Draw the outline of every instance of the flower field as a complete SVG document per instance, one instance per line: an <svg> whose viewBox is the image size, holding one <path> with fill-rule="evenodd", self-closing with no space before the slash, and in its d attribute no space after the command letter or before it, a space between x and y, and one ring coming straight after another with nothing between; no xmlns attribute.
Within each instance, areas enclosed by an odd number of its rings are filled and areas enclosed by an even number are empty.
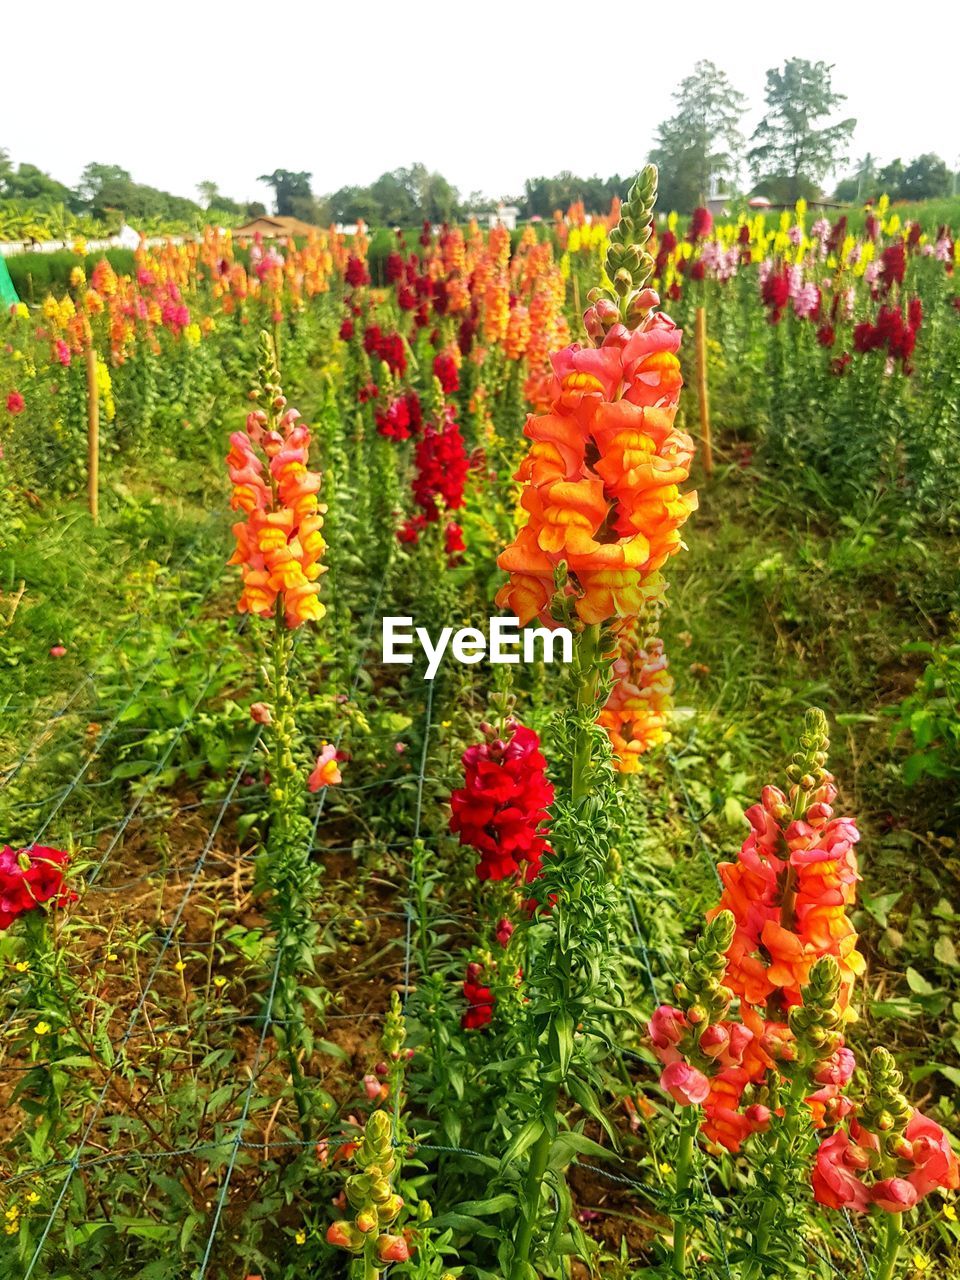
<svg viewBox="0 0 960 1280"><path fill-rule="evenodd" d="M948 1277L959 1271L960 863L960 595L960 226L888 204L827 219L804 205L717 222L702 208L687 220L657 208L657 170L649 165L602 218L575 206L516 232L468 224L263 241L210 227L195 239L75 262L64 284L12 306L0 329L0 1097L0 1278L198 1279L700 1277L716 1280ZM519 622L496 659L493 619Z"/></svg>

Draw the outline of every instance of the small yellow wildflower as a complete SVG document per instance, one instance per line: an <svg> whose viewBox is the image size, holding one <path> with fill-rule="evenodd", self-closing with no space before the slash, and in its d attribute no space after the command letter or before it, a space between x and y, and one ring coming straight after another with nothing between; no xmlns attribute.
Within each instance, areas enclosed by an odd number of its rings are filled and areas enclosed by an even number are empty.
<svg viewBox="0 0 960 1280"><path fill-rule="evenodd" d="M34 1191L30 1191L26 1194L25 1198L28 1204L33 1205L37 1204L40 1200L40 1197L38 1193Z"/></svg>
<svg viewBox="0 0 960 1280"><path fill-rule="evenodd" d="M46 1035L50 1032L51 1028L50 1024L45 1021L39 1021L34 1028L34 1034L38 1036Z"/></svg>
<svg viewBox="0 0 960 1280"><path fill-rule="evenodd" d="M672 1167L669 1162L663 1161L658 1166L661 1174L668 1175L672 1172Z"/></svg>
<svg viewBox="0 0 960 1280"><path fill-rule="evenodd" d="M915 1251L912 1259L913 1265L916 1271L922 1274L929 1270L931 1266L930 1260L918 1251Z"/></svg>
<svg viewBox="0 0 960 1280"><path fill-rule="evenodd" d="M216 975L213 980L214 985L218 988L223 988L227 983L227 978L221 975Z"/></svg>
<svg viewBox="0 0 960 1280"><path fill-rule="evenodd" d="M184 961L179 960L175 963L174 968L176 972L181 973L184 971L186 966Z"/></svg>
<svg viewBox="0 0 960 1280"><path fill-rule="evenodd" d="M957 1212L953 1204L945 1204L943 1210L943 1216L949 1221L953 1222L957 1221Z"/></svg>
<svg viewBox="0 0 960 1280"><path fill-rule="evenodd" d="M306 1233L302 1230L298 1230L295 1235L295 1242L297 1245L301 1245L305 1244L306 1240Z"/></svg>
<svg viewBox="0 0 960 1280"><path fill-rule="evenodd" d="M29 962L21 960L15 963L14 967L16 972L21 973L27 972L29 969Z"/></svg>

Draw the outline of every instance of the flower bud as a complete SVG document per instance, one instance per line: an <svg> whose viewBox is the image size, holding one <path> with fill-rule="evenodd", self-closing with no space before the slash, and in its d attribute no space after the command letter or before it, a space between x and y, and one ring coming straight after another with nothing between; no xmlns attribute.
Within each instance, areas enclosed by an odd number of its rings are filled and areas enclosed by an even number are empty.
<svg viewBox="0 0 960 1280"><path fill-rule="evenodd" d="M328 1244L358 1253L363 1246L364 1236L352 1223L345 1221L336 1221L327 1229L326 1238Z"/></svg>
<svg viewBox="0 0 960 1280"><path fill-rule="evenodd" d="M377 1240L377 1256L381 1262L407 1262L411 1256L406 1240L401 1236L384 1234Z"/></svg>
<svg viewBox="0 0 960 1280"><path fill-rule="evenodd" d="M713 1059L722 1055L728 1047L730 1042L730 1036L728 1030L720 1024L711 1024L704 1029L699 1040L699 1049Z"/></svg>

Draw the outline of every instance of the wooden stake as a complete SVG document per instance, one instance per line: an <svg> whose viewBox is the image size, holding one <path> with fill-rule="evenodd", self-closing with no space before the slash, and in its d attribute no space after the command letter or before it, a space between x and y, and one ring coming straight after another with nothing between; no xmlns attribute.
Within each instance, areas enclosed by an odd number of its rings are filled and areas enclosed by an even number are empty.
<svg viewBox="0 0 960 1280"><path fill-rule="evenodd" d="M696 308L695 338L697 383L700 414L704 469L707 477L712 476L713 468L712 441L707 377L706 314L703 305Z"/></svg>
<svg viewBox="0 0 960 1280"><path fill-rule="evenodd" d="M87 332L86 358L88 435L88 502L90 514L94 525L99 524L99 395L97 379L97 359L91 332Z"/></svg>

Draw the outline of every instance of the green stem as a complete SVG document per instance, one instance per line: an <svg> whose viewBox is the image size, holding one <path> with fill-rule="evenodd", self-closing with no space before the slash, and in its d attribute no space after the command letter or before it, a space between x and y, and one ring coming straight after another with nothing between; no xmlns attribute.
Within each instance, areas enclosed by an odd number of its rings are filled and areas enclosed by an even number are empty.
<svg viewBox="0 0 960 1280"><path fill-rule="evenodd" d="M892 1280L895 1270L897 1258L903 1239L903 1213L889 1213L887 1219L884 1247L880 1267L877 1273L876 1280Z"/></svg>
<svg viewBox="0 0 960 1280"><path fill-rule="evenodd" d="M292 648L281 601L277 599L272 650L274 709L274 720L272 737L271 790L277 788L279 795L272 807L270 844L275 848L269 871L273 893L278 891L277 878L282 879L281 900L275 907L278 946L282 948L279 977L279 1003L284 1024L282 1036L302 1134L307 1141L311 1137L304 1075L297 1055L296 1032L299 1027L299 1018L295 1019L295 1002L290 993L295 989L295 974L290 971L285 923L291 904L285 900L289 889L289 869L276 866L276 860L289 858L291 838L291 806L294 802L297 772L293 755L294 725L289 684L289 664Z"/></svg>
<svg viewBox="0 0 960 1280"><path fill-rule="evenodd" d="M696 1133L699 1125L699 1108L691 1106L683 1109L681 1116L681 1122L676 1171L676 1188L678 1197L685 1195L692 1181ZM687 1223L685 1218L674 1217L673 1266L676 1274L681 1277L686 1275L687 1234Z"/></svg>
<svg viewBox="0 0 960 1280"><path fill-rule="evenodd" d="M600 645L601 629L598 623L585 628L578 638L578 668L580 680L576 695L576 707L579 714L573 753L571 776L571 793L574 800L582 799L589 790L592 733L596 714L597 693L600 674Z"/></svg>
<svg viewBox="0 0 960 1280"><path fill-rule="evenodd" d="M544 1129L532 1150L523 1192L521 1224L516 1237L514 1257L509 1280L526 1280L530 1264L529 1260L534 1233L539 1220L542 1182L546 1170L552 1143L551 1130L545 1119L556 1112L560 1087L554 1085L546 1087L541 1099L541 1116L545 1122Z"/></svg>

